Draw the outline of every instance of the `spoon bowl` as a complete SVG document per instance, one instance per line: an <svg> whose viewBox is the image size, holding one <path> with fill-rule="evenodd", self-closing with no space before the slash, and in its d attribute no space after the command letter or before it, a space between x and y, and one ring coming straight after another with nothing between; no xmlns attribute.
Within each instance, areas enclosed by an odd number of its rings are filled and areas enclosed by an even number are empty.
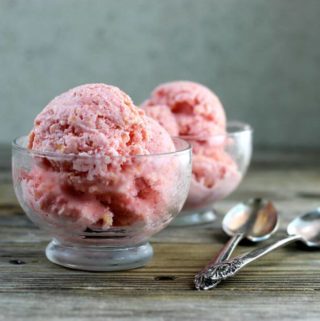
<svg viewBox="0 0 320 321"><path fill-rule="evenodd" d="M298 235L301 237L301 241L305 243L308 247L320 247L320 208L316 209L301 216L296 218L288 225L287 230L288 235Z"/></svg>
<svg viewBox="0 0 320 321"><path fill-rule="evenodd" d="M268 239L277 229L279 224L278 213L272 202L268 200L264 200L260 198L256 198L244 203L240 203L231 209L225 216L222 223L222 227L226 234L230 236L233 236L240 233L243 234L243 237L253 242L259 242Z"/></svg>

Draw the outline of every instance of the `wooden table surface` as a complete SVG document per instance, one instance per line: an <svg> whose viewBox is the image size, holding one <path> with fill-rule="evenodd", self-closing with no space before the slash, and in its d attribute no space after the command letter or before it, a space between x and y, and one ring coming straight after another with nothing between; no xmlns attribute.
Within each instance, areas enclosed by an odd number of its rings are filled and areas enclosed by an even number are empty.
<svg viewBox="0 0 320 321"><path fill-rule="evenodd" d="M13 192L9 170L2 170L0 177L0 320L140 320L320 320L320 251L312 251L295 244L272 253L246 268L236 276L220 284L218 288L211 291L201 292L193 290L193 276L216 252L227 239L221 231L220 227L222 214L213 224L187 228L169 227L153 238L152 242L155 252L154 258L146 267L130 271L106 273L93 273L62 268L49 262L44 255L44 249L50 239L30 222L18 205ZM287 162L282 163L268 162L252 167L238 191L228 199L217 205L217 209L223 213L238 201L257 196L267 197L273 200L280 211L281 219L281 228L273 240L285 235L285 228L288 222L297 215L320 206L320 170L316 163ZM236 252L240 253L253 248L250 244L240 245Z"/></svg>

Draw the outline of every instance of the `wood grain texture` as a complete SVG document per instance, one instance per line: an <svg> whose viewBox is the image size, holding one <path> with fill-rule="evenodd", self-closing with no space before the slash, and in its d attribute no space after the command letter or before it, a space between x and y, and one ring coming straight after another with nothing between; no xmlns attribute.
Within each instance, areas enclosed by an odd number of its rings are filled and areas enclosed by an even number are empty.
<svg viewBox="0 0 320 321"><path fill-rule="evenodd" d="M320 252L308 250L301 246L294 244L272 253L244 269L236 276L224 282L216 290L205 292L198 292L193 289L193 275L205 265L227 239L221 231L220 224L222 215L212 224L188 228L170 227L153 237L153 244L155 252L154 259L144 268L124 272L102 273L92 273L66 269L52 264L45 258L44 249L49 240L48 236L33 225L22 212L14 196L9 172L3 171L0 175L0 320L160 320L296 320L320 320ZM250 171L238 192L229 199L220 203L217 209L221 214L238 201L254 196L264 196L274 200L281 214L281 229L274 239L285 235L285 225L295 216L320 205L320 169L314 165L285 168L274 166L256 167ZM254 248L249 244L243 244L237 250L237 254Z"/></svg>

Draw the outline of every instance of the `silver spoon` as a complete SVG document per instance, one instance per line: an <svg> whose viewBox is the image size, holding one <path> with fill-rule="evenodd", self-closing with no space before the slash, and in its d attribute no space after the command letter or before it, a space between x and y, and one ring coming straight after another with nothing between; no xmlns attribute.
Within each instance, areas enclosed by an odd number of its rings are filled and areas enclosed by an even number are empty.
<svg viewBox="0 0 320 321"><path fill-rule="evenodd" d="M203 277L202 282L204 283L212 283L219 282L234 275L245 266L272 251L295 241L301 241L309 247L320 247L320 208L319 208L295 219L288 225L287 232L289 236L270 245L260 248L239 256L231 260L219 263L211 267Z"/></svg>
<svg viewBox="0 0 320 321"><path fill-rule="evenodd" d="M232 208L225 216L222 223L222 228L231 238L216 256L211 260L207 266L196 275L194 281L196 289L201 290L207 290L216 286L220 282L219 280L211 281L211 279L206 279L205 277L212 268L215 265L228 259L240 241L245 238L253 242L259 242L268 239L276 230L278 226L278 214L272 202L257 198L244 203L241 203Z"/></svg>

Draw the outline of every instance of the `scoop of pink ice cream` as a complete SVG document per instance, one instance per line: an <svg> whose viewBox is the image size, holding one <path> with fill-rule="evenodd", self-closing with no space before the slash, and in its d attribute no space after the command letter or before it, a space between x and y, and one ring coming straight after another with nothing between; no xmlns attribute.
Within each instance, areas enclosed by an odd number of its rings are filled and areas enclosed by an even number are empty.
<svg viewBox="0 0 320 321"><path fill-rule="evenodd" d="M109 156L147 154L151 153L147 148L152 130L151 126L147 127L147 119L144 113L134 105L130 97L118 88L113 86L102 84L89 84L74 88L53 99L35 119L34 127L29 136L29 148L40 151L79 154L95 155L100 154ZM172 140L163 133L161 141L161 149L154 151L159 153L174 150Z"/></svg>
<svg viewBox="0 0 320 321"><path fill-rule="evenodd" d="M177 81L162 84L155 88L151 94L150 98L145 101L142 105L149 115L156 119L168 130L170 134L174 135L172 128L176 127L172 125L172 117L168 115L168 108L174 116L178 129L179 136L188 136L207 137L217 133L224 133L226 124L226 118L223 107L218 97L206 87L200 84L188 81ZM152 106L158 106L155 113ZM161 106L166 106L161 108Z"/></svg>
<svg viewBox="0 0 320 321"><path fill-rule="evenodd" d="M206 204L215 201L224 197L234 190L239 183L241 176L236 163L224 150L228 142L226 128L226 116L222 105L218 97L210 90L206 87L197 83L186 81L177 81L162 84L155 88L147 100L141 105L147 114L157 120L162 126L166 128L171 135L179 135L186 139L192 144L193 150L193 159L192 182L188 198L185 207L193 208L202 207Z"/></svg>
<svg viewBox="0 0 320 321"><path fill-rule="evenodd" d="M70 221L79 228L107 228L111 226L121 226L141 224L152 225L158 220L166 220L165 206L170 194L175 171L172 162L150 157L141 159L140 155L151 155L171 152L175 150L174 143L166 130L134 105L129 96L116 87L103 84L89 84L74 88L53 99L36 118L34 127L29 136L29 148L41 152L55 152L54 157L47 156L37 158L33 169L23 178L22 187L30 206L36 210L41 210L49 220L58 223Z"/></svg>

